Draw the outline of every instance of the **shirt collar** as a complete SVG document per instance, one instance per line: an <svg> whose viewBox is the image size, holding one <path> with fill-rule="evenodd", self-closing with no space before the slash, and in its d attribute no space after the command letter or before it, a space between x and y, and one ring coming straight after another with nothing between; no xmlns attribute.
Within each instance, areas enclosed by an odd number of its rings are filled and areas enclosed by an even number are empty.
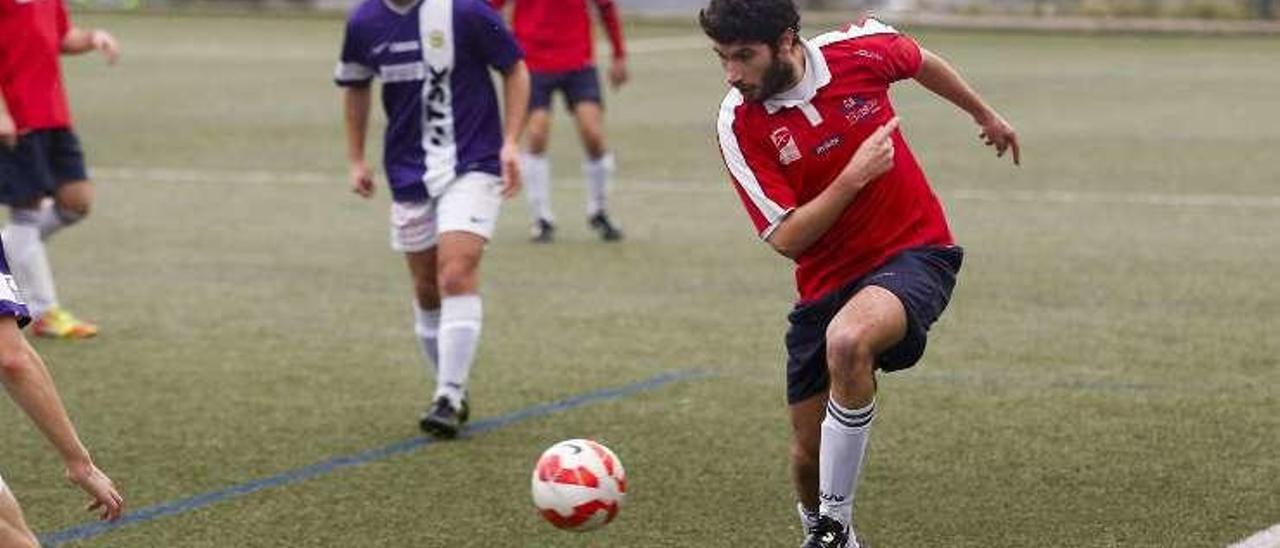
<svg viewBox="0 0 1280 548"><path fill-rule="evenodd" d="M801 38L801 43L804 48L806 60L805 74L796 85L789 89L766 99L763 104L770 115L784 108L797 107L810 102L816 95L818 91L829 83L831 79L831 75L827 62L819 49Z"/></svg>
<svg viewBox="0 0 1280 548"><path fill-rule="evenodd" d="M407 15L418 5L419 1L415 1L404 6L401 6L390 0L382 0L383 5L392 12L402 16Z"/></svg>

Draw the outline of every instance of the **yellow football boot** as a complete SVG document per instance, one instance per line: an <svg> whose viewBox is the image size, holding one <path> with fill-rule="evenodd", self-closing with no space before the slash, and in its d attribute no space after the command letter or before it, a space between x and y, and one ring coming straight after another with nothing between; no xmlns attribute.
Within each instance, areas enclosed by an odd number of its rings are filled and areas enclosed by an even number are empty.
<svg viewBox="0 0 1280 548"><path fill-rule="evenodd" d="M32 332L39 337L66 339L84 339L93 337L98 334L98 326L82 320L62 308L53 308L36 318L32 325Z"/></svg>

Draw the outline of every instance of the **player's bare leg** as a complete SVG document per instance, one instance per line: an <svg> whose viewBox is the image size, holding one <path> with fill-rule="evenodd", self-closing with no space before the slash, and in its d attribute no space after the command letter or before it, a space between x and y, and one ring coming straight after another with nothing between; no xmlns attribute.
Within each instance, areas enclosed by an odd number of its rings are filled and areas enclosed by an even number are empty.
<svg viewBox="0 0 1280 548"><path fill-rule="evenodd" d="M608 242L622 239L622 232L614 225L607 212L607 200L611 177L614 170L614 160L607 147L604 129L603 109L600 103L593 101L579 101L574 106L573 112L579 134L587 157L583 164L583 169L587 190L587 204L586 211L590 225L600 232L601 237Z"/></svg>
<svg viewBox="0 0 1280 548"><path fill-rule="evenodd" d="M479 294L479 265L486 241L484 237L469 232L449 231L441 234L436 248L436 279L440 297L441 308L439 339L437 384L433 407L421 421L422 428L435 435L448 438L455 437L470 412L466 403L466 387L478 344L483 313L481 300Z"/></svg>
<svg viewBox="0 0 1280 548"><path fill-rule="evenodd" d="M790 461L792 478L806 534L816 524L819 505L818 489L821 424L825 416L828 397L827 393L819 393L807 399L789 406L792 434Z"/></svg>
<svg viewBox="0 0 1280 548"><path fill-rule="evenodd" d="M573 110L574 117L584 151L589 159L599 159L608 153L604 128L603 109L600 104L594 101L583 100L575 104Z"/></svg>
<svg viewBox="0 0 1280 548"><path fill-rule="evenodd" d="M841 406L863 407L873 402L876 390L875 377L875 358L902 340L906 333L907 321L905 309L899 299L889 291L879 286L868 286L853 296L834 317L827 330L827 359L832 380L830 397Z"/></svg>
<svg viewBox="0 0 1280 548"><path fill-rule="evenodd" d="M486 242L485 238L474 233L461 231L442 232L437 248L438 260L437 277L441 298L445 299L450 297L476 294L479 287L479 265Z"/></svg>
<svg viewBox="0 0 1280 548"><path fill-rule="evenodd" d="M826 331L826 356L831 379L830 395L821 427L818 473L818 495L821 516L809 539L812 546L826 546L821 540L848 536L849 546L857 546L851 530L853 505L875 411L876 380L875 373L877 357L902 340L906 333L907 321L905 309L897 297L883 287L869 286L856 293L835 316Z"/></svg>
<svg viewBox="0 0 1280 548"><path fill-rule="evenodd" d="M549 243L554 239L555 219L552 209L552 203L550 177L550 163L547 155L551 126L551 113L549 109L542 108L531 111L526 128L526 150L522 158L522 176L532 220L532 241L540 243Z"/></svg>
<svg viewBox="0 0 1280 548"><path fill-rule="evenodd" d="M406 253L406 258L414 286L414 294L416 301L421 308L429 310L438 309L440 305L440 295L437 274L437 257L436 248L434 247L420 252Z"/></svg>
<svg viewBox="0 0 1280 548"><path fill-rule="evenodd" d="M12 493L0 481L0 546L7 548L35 548L39 546L37 539L25 521L21 509Z"/></svg>

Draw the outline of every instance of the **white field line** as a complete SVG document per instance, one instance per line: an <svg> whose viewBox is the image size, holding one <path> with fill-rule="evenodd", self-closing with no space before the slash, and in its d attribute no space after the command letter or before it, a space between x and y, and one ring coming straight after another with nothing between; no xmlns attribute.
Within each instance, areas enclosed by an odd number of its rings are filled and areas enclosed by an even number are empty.
<svg viewBox="0 0 1280 548"><path fill-rule="evenodd" d="M119 181L227 184L236 183L269 184L341 184L345 175L343 170L336 170L332 172L308 171L210 169L168 168L101 167L91 169L90 174L92 178L113 181Z"/></svg>
<svg viewBox="0 0 1280 548"><path fill-rule="evenodd" d="M1280 548L1280 524L1276 524L1268 529L1259 532L1247 538L1229 546L1228 548Z"/></svg>
<svg viewBox="0 0 1280 548"><path fill-rule="evenodd" d="M1040 190L1010 190L1002 191L971 189L957 189L950 192L942 192L948 198L974 201L1079 204L1122 204L1191 207L1276 208L1280 208L1280 195L1208 194L1140 193L1079 192L1050 189Z"/></svg>
<svg viewBox="0 0 1280 548"><path fill-rule="evenodd" d="M320 51L299 46L284 46L274 45L269 48L251 47L242 44L199 42L197 43L173 44L161 49L148 50L137 53L148 58L173 59L232 59L247 62L278 62L328 60L336 61L337 44L331 51ZM689 36L674 36L631 39L626 41L626 49L629 54L643 55L700 49L710 50L710 41L701 34ZM611 46L606 40L596 43L596 52L611 52Z"/></svg>
<svg viewBox="0 0 1280 548"><path fill-rule="evenodd" d="M1007 203L1133 205L1198 208L1280 209L1280 195L1206 194L1093 192L1050 189L987 190L986 189L940 189L944 199L968 201ZM102 167L91 170L94 177L106 181L126 182L228 184L314 184L343 188L346 175L339 168L331 172L310 171L154 168ZM726 185L685 182L624 179L618 180L617 191L622 194L643 193L682 194L719 194L732 195ZM581 181L569 180L570 184L581 185Z"/></svg>
<svg viewBox="0 0 1280 548"><path fill-rule="evenodd" d="M706 49L710 55L711 45L710 40L701 34L690 36L660 37L627 40L626 49L629 54L645 54ZM607 41L597 45L597 51L611 51Z"/></svg>

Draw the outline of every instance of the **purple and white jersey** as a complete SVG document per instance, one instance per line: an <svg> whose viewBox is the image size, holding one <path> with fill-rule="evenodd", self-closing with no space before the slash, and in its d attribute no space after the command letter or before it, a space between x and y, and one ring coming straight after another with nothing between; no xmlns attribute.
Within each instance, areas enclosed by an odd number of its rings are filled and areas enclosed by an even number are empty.
<svg viewBox="0 0 1280 548"><path fill-rule="evenodd" d="M339 86L368 86L374 77L382 79L382 99L388 122L384 146L384 162L394 201L404 202L421 201L440 194L448 183L464 173L477 171L500 175L499 153L503 142L501 115L489 68L505 72L524 56L499 14L484 0L422 0L403 8L387 0L365 0L350 13L335 79Z"/></svg>
<svg viewBox="0 0 1280 548"><path fill-rule="evenodd" d="M25 327L31 318L27 308L20 298L17 286L10 272L6 254L4 253L3 242L0 240L0 316L11 316L17 320L19 327Z"/></svg>

